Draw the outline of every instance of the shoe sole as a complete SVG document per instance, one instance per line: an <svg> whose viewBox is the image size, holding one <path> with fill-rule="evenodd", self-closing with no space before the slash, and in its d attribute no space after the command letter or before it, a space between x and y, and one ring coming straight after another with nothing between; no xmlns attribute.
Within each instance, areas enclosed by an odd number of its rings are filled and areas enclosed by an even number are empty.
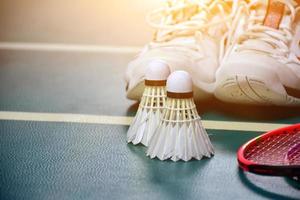
<svg viewBox="0 0 300 200"><path fill-rule="evenodd" d="M215 96L219 99L224 101L231 102L246 104L273 105L278 105L293 106L300 105L300 99L291 96L287 94L281 94L271 89L265 82L258 78L245 75L236 75L232 76L229 76L224 79L224 77L221 81L217 81L215 92Z"/></svg>

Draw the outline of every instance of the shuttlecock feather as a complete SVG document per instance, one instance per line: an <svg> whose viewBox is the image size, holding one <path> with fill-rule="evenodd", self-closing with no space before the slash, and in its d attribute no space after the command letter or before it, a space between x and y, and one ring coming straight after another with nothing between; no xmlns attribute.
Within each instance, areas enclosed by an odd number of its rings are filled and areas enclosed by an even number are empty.
<svg viewBox="0 0 300 200"><path fill-rule="evenodd" d="M165 108L161 118L161 121L152 138L149 144L149 147L146 154L152 158L158 157L161 161L170 158L174 161L181 160L187 161L193 158L200 160L203 156L210 157L214 154L214 150L206 131L202 125L200 116L199 116L193 99L192 86L192 81L190 76L187 72L181 71L174 71L169 77L167 81L167 98Z"/></svg>
<svg viewBox="0 0 300 200"><path fill-rule="evenodd" d="M154 61L149 64L145 76L145 87L138 110L134 119L128 130L127 135L127 141L136 144L141 143L146 146L148 146L148 144L151 139L153 134L157 127L160 122L161 115L166 101L166 80L170 73L169 67L164 63L160 61Z"/></svg>

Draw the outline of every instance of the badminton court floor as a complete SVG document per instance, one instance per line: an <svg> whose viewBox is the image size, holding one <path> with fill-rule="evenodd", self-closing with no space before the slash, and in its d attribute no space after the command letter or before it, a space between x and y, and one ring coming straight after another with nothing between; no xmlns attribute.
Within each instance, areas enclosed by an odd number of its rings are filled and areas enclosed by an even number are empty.
<svg viewBox="0 0 300 200"><path fill-rule="evenodd" d="M145 147L126 144L126 132L129 124L137 109L137 103L126 99L125 94L124 72L127 64L135 55L136 49L111 47L68 47L51 45L46 48L38 46L7 46L3 45L0 51L0 177L0 199L146 199L300 199L300 185L286 178L262 176L246 173L238 169L236 158L236 151L243 143L265 131L285 125L300 122L300 108L245 106L224 103L213 98L197 103L198 109L216 151L214 158L199 161L179 162L152 160L145 156Z"/></svg>

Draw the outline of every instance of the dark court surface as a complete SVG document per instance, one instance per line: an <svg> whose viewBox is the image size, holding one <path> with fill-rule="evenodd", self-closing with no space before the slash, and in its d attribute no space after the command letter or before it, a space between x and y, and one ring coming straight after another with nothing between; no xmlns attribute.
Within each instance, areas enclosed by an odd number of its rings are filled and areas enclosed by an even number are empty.
<svg viewBox="0 0 300 200"><path fill-rule="evenodd" d="M261 176L245 173L238 169L236 159L236 150L246 141L261 133L255 132L208 130L212 142L216 150L216 155L212 158L199 161L183 162L162 162L156 159L152 160L145 156L145 148L141 146L134 146L126 143L126 132L129 126L74 123L34 122L26 121L11 121L1 120L0 125L0 199L300 199L300 184L286 178ZM123 78L126 65L134 55L130 54L86 53L72 52L6 51L0 50L0 111L40 112L61 113L75 113L116 116L133 116L136 111L137 105L134 101L130 101L125 98L125 84ZM281 123L300 123L300 108L246 106L226 104L212 98L198 103L198 110L204 120L214 120Z"/></svg>
<svg viewBox="0 0 300 200"><path fill-rule="evenodd" d="M64 52L31 51L17 50L0 50L0 110L5 111L49 112L68 113L94 114L99 115L132 116L135 114L138 104L134 101L126 100L124 75L127 64L136 54L96 53ZM202 118L208 120L245 121L279 123L299 123L300 119L300 107L245 106L225 103L212 98L197 103L198 110Z"/></svg>
<svg viewBox="0 0 300 200"><path fill-rule="evenodd" d="M121 126L89 125L84 124L33 122L2 121L0 125L1 139L1 199L269 199L295 199L300 198L300 191L294 183L283 178L266 177L249 174L245 174L238 169L235 157L235 153L239 145L258 134L247 132L219 131L209 131L212 142L216 148L216 155L211 159L205 159L201 161L181 162L162 162L158 160L151 160L145 156L145 148L125 143L127 127Z"/></svg>

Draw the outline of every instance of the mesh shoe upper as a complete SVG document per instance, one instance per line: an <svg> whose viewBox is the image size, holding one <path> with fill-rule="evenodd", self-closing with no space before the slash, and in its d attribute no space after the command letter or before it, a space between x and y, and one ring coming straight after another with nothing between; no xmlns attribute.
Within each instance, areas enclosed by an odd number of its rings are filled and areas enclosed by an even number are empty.
<svg viewBox="0 0 300 200"><path fill-rule="evenodd" d="M170 66L171 71L178 70L184 70L191 73L195 87L195 100L205 96L201 88L201 83L210 83L214 82L215 72L219 64L219 42L227 30L230 23L226 23L233 17L230 15L231 9L232 1L227 2L219 0L215 1L191 1L170 1L166 7L153 11L147 18L150 25L156 28L155 37L153 42L149 43L133 61L129 63L126 73L126 80L128 85L127 90L127 96L131 99L140 99L142 92L142 83L144 79L145 70L149 62L156 59L166 62Z"/></svg>
<svg viewBox="0 0 300 200"><path fill-rule="evenodd" d="M299 48L300 32L300 19L297 15L299 12L299 8L295 1L288 0L282 1L285 5L285 9L280 23L278 29L264 25L264 21L268 4L268 0L263 0L261 1L251 1L245 8L245 13L249 14L243 16L245 21L240 21L239 25L235 27L235 32L231 38L231 41L225 41L228 43L226 52L224 55L221 66L218 73L224 70L224 66L230 67L230 65L239 65L242 69L246 62L247 64L255 66L255 68L250 66L242 70L252 73L253 69L263 68L267 69L271 73L276 73L283 85L291 88L300 89L300 62L298 58L300 54ZM278 91L284 93L286 91ZM259 77L259 72L256 73Z"/></svg>

